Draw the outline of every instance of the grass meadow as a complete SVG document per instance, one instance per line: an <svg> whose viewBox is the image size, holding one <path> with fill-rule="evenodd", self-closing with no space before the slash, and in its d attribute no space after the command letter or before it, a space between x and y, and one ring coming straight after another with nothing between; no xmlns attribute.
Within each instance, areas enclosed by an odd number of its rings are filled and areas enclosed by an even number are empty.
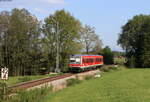
<svg viewBox="0 0 150 102"><path fill-rule="evenodd" d="M44 97L44 99L42 99L42 102L150 102L150 69L120 69L122 70L114 71L107 72L101 75L103 76L99 78L95 78L90 80L84 81L79 84L74 85L67 88L61 91L55 93L51 93Z"/></svg>

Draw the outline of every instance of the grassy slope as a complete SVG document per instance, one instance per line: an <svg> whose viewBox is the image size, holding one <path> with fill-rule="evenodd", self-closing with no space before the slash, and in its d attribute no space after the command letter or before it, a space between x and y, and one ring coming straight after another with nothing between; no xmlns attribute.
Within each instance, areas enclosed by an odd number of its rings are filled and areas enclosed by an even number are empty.
<svg viewBox="0 0 150 102"><path fill-rule="evenodd" d="M33 80L43 78L54 76L59 75L57 74L50 74L46 75L42 75L28 76L24 76L12 77L8 77L10 78L6 81L9 86L12 85L22 82L22 80L20 79L24 78L28 78L30 80L28 81ZM0 82L2 81L1 79Z"/></svg>
<svg viewBox="0 0 150 102"><path fill-rule="evenodd" d="M150 69L127 69L119 71L106 73L105 74L103 77L87 81L84 81L83 83L67 88L62 91L56 93L50 94L47 96L45 98L42 102L150 102Z"/></svg>

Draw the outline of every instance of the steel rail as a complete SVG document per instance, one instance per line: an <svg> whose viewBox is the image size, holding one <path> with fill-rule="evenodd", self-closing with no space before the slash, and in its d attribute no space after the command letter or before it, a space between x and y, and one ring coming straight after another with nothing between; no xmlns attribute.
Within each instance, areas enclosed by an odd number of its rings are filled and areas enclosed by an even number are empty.
<svg viewBox="0 0 150 102"><path fill-rule="evenodd" d="M63 74L65 75L56 76L45 78L40 79L26 82L21 83L11 86L7 87L13 90L17 90L30 88L36 86L46 83L52 81L65 78L72 76L74 74Z"/></svg>

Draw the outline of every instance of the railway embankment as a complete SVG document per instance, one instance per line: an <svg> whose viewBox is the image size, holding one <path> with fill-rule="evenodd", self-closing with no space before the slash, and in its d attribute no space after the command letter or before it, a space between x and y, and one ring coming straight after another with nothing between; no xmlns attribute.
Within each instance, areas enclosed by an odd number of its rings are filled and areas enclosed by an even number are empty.
<svg viewBox="0 0 150 102"><path fill-rule="evenodd" d="M27 82L21 83L18 84L10 87L11 88L14 90L16 90L25 89L30 90L38 88L47 87L52 87L52 91L58 91L63 89L67 87L67 80L72 79L84 80L86 77L90 76L94 76L98 74L100 74L100 70L92 70L94 71L89 71L81 73L75 74L67 74L59 76L57 76L49 78L45 78L37 80Z"/></svg>

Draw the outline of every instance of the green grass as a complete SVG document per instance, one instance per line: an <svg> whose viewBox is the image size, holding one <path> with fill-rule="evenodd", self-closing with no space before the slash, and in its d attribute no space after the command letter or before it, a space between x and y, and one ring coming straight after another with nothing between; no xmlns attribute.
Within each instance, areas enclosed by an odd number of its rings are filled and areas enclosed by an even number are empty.
<svg viewBox="0 0 150 102"><path fill-rule="evenodd" d="M150 69L123 69L123 70L107 72L103 74L104 75L100 78L97 78L86 81L84 81L80 84L75 85L58 92L48 94L43 100L42 98L42 102L150 102Z"/></svg>
<svg viewBox="0 0 150 102"><path fill-rule="evenodd" d="M9 86L22 82L24 82L38 79L43 78L55 76L60 74L48 74L46 75L41 75L27 76L21 76L13 77L9 77L9 78L6 82L8 85ZM3 81L1 80L0 80L1 83Z"/></svg>
<svg viewBox="0 0 150 102"><path fill-rule="evenodd" d="M0 99L0 102L40 102L40 98L41 100L47 93L51 92L51 87L43 87L41 88L28 91L20 91L14 94L17 94L13 96L8 96L6 97L5 95L5 99L1 101Z"/></svg>

